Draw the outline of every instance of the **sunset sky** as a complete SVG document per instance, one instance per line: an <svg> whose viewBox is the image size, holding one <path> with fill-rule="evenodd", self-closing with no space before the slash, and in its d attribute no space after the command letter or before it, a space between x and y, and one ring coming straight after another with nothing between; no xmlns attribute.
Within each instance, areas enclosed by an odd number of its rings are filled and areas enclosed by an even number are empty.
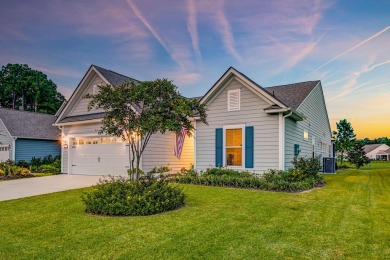
<svg viewBox="0 0 390 260"><path fill-rule="evenodd" d="M68 98L92 63L140 80L152 80L158 78L172 78L182 94L189 97L203 95L231 65L264 87L313 80L322 80L331 126L335 129L335 122L345 118L352 123L358 138L390 136L390 1L356 1L298 0L294 1L238 0L179 0L175 1L135 0L88 1L82 0L0 0L0 65L11 63L25 63L34 69L43 71L59 86L59 90Z"/></svg>

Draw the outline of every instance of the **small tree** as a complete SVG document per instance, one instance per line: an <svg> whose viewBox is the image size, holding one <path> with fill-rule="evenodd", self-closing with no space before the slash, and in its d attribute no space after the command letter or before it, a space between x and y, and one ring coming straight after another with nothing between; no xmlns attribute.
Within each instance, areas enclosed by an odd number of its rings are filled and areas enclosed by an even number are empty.
<svg viewBox="0 0 390 260"><path fill-rule="evenodd" d="M362 166L369 164L370 160L366 155L365 151L364 150L364 144L360 142L355 142L355 143L352 148L348 151L347 158L349 162L353 163L356 167L358 169Z"/></svg>
<svg viewBox="0 0 390 260"><path fill-rule="evenodd" d="M336 150L338 153L339 151L341 167L342 166L345 156L345 155L352 147L356 141L354 131L350 123L345 119L344 119L337 123L336 122L337 127L337 131L332 132L335 136L335 142Z"/></svg>
<svg viewBox="0 0 390 260"><path fill-rule="evenodd" d="M186 129L188 135L191 136L194 129L191 119L197 116L203 123L207 124L205 106L200 104L196 99L188 99L180 95L175 85L170 81L166 79L158 79L154 81L148 81L136 83L133 81L114 87L110 85L99 86L100 92L94 95L88 93L84 98L91 98L87 109L100 108L105 109L105 113L99 134L103 133L109 135L128 141L130 147L129 151L130 173L135 173L135 179L139 178L140 159L152 135L158 133L175 132L179 134L182 127Z"/></svg>

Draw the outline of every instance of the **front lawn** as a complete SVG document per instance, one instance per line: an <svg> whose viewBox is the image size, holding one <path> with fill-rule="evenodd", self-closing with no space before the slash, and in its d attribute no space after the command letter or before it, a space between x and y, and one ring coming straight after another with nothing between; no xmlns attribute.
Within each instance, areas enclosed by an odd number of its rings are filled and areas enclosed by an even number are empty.
<svg viewBox="0 0 390 260"><path fill-rule="evenodd" d="M158 215L143 217L104 217L85 214L81 196L83 190L76 190L10 201L0 202L0 238L0 257L5 258L92 258L96 259L117 258L177 259L188 258L248 258L278 259L283 258L319 258L390 259L390 169L353 170L342 170L338 175L325 175L327 186L309 192L299 193L283 193L213 187L182 185L188 195L185 206L178 210Z"/></svg>

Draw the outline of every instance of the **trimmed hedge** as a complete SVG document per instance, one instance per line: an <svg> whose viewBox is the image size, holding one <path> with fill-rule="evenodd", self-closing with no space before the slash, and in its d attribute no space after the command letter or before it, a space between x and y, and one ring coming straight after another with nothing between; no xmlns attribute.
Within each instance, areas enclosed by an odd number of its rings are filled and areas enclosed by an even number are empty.
<svg viewBox="0 0 390 260"><path fill-rule="evenodd" d="M201 185L254 189L274 191L297 192L311 189L318 186L323 186L325 182L319 173L314 174L314 170L318 165L311 159L306 159L309 163L308 167L302 167L295 169L291 169L287 171L269 170L261 176L253 174L247 171L241 172L230 169L213 168L199 174L195 171L191 170L170 179L170 181L178 183ZM300 166L305 165L304 161L300 160Z"/></svg>
<svg viewBox="0 0 390 260"><path fill-rule="evenodd" d="M136 181L121 177L116 178L112 177L108 179L101 180L91 191L84 194L82 199L86 206L86 212L95 214L108 215L137 216L155 214L176 209L184 205L185 195L183 191L179 187L171 185L164 179L157 180L149 178Z"/></svg>

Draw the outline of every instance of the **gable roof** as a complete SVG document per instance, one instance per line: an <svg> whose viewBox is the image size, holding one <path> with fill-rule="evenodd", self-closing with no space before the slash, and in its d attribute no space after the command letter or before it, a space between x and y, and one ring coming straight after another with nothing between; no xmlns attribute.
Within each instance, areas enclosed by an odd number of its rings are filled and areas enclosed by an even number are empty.
<svg viewBox="0 0 390 260"><path fill-rule="evenodd" d="M60 134L60 130L53 125L57 118L56 116L46 114L24 111L8 109L4 108L0 108L0 118L4 124L11 136L15 137L24 138L40 139L59 140Z"/></svg>
<svg viewBox="0 0 390 260"><path fill-rule="evenodd" d="M385 144L368 144L364 146L364 149L366 154L371 152L379 147L383 145L384 145L388 146Z"/></svg>
<svg viewBox="0 0 390 260"><path fill-rule="evenodd" d="M134 79L118 73L101 67L94 65L92 65L109 83L114 86L117 86L129 81L139 81Z"/></svg>
<svg viewBox="0 0 390 260"><path fill-rule="evenodd" d="M310 81L283 85L268 87L264 88L272 95L273 95L280 100L285 104L292 108L297 109L309 94L320 82L319 80L315 81Z"/></svg>

